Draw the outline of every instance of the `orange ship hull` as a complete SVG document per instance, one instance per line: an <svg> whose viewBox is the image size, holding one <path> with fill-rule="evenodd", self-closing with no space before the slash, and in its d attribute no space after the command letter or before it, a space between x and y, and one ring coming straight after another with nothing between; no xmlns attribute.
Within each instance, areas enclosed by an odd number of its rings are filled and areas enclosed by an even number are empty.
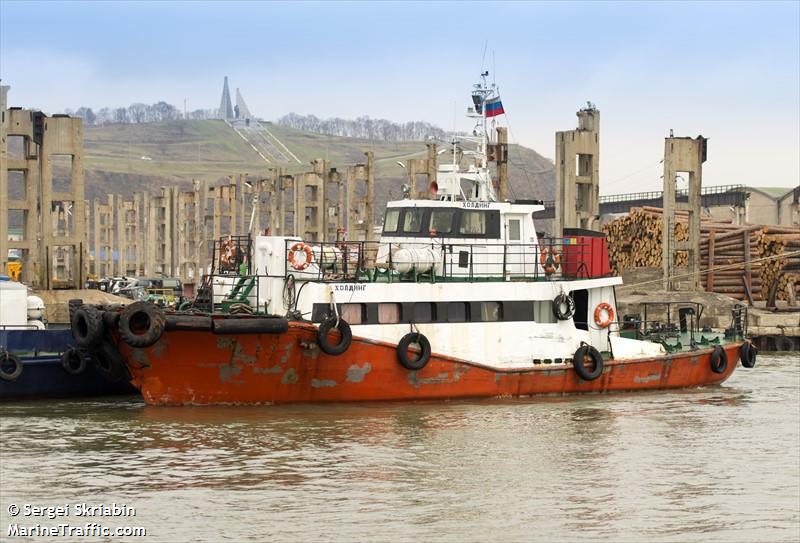
<svg viewBox="0 0 800 543"><path fill-rule="evenodd" d="M607 360L603 376L593 381L582 380L570 366L540 365L531 369L499 371L477 363L433 354L426 368L411 372L398 363L395 345L355 337L347 352L339 356L329 356L320 351L316 343L316 326L291 322L288 332L282 334L222 335L196 331L167 331L156 344L145 349L133 349L120 340L118 345L132 376L132 384L139 388L146 402L153 405L182 405L444 399L605 392L690 387L721 383L731 375L738 363L740 343L725 345L729 363L724 373L713 373L710 364L711 349L636 360Z"/></svg>

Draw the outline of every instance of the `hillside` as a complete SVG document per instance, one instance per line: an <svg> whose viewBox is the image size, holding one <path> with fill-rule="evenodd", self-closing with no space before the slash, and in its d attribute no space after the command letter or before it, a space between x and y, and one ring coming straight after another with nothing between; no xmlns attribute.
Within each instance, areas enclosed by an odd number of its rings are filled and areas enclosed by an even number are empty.
<svg viewBox="0 0 800 543"><path fill-rule="evenodd" d="M114 193L129 195L135 191L156 190L162 185L187 184L193 179L206 179L213 181L239 173L257 175L271 166L241 137L223 121L203 120L183 120L157 123L105 125L85 128L85 166L88 198ZM376 206L381 209L388 199L401 197L400 187L405 181L405 171L396 163L410 157L422 157L426 154L424 142L376 142L304 132L277 125L265 124L269 131L300 161L280 165L290 172L306 171L309 162L316 158L329 159L334 166L342 167L364 160L364 151L373 150L376 162ZM524 147L512 145L510 149L509 175L513 197L552 199L554 190L554 174L551 161Z"/></svg>

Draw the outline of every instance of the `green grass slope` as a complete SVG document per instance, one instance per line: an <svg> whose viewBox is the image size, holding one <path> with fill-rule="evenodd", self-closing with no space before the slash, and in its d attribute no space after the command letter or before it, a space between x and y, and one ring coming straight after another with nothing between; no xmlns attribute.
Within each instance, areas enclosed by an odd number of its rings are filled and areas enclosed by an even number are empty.
<svg viewBox="0 0 800 543"><path fill-rule="evenodd" d="M88 198L113 193L129 195L135 191L155 190L164 185L187 184L193 179L213 181L240 173L258 175L271 167L238 134L222 121L200 121L189 120L159 123L107 125L85 128L85 166ZM342 167L365 161L364 152L370 150L374 152L376 168L376 204L380 210L388 199L401 197L400 188L405 181L405 171L396 163L412 157L424 157L426 152L425 142L379 142L311 133L266 123L265 127L287 147L303 163L281 164L290 173L309 170L309 161L318 158L329 160L333 166ZM553 199L554 175L552 162L530 149L512 144L510 148L509 174L513 197Z"/></svg>

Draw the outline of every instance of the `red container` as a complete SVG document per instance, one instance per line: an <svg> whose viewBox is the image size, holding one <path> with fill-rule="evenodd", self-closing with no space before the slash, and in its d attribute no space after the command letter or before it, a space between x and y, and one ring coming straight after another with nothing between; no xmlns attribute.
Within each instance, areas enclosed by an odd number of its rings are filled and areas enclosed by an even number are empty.
<svg viewBox="0 0 800 543"><path fill-rule="evenodd" d="M604 233L581 229L564 229L564 243L562 259L562 271L565 276L579 278L591 278L606 277L611 275L606 238Z"/></svg>

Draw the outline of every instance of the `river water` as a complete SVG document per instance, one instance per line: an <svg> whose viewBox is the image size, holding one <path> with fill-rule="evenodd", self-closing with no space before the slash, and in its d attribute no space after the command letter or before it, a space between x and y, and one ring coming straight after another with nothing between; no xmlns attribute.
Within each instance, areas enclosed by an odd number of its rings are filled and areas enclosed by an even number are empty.
<svg viewBox="0 0 800 543"><path fill-rule="evenodd" d="M723 386L678 391L520 400L464 401L441 403L184 408L146 407L138 398L0 404L0 541L122 540L127 541L471 541L792 542L800 540L800 355L760 355L755 370L738 369ZM58 538L9 536L9 526L85 525L90 521L112 528L144 527L147 537L72 537ZM75 504L128 506L136 515L86 517ZM65 505L71 509L43 517L23 507ZM17 516L9 514L11 504L21 508Z"/></svg>

